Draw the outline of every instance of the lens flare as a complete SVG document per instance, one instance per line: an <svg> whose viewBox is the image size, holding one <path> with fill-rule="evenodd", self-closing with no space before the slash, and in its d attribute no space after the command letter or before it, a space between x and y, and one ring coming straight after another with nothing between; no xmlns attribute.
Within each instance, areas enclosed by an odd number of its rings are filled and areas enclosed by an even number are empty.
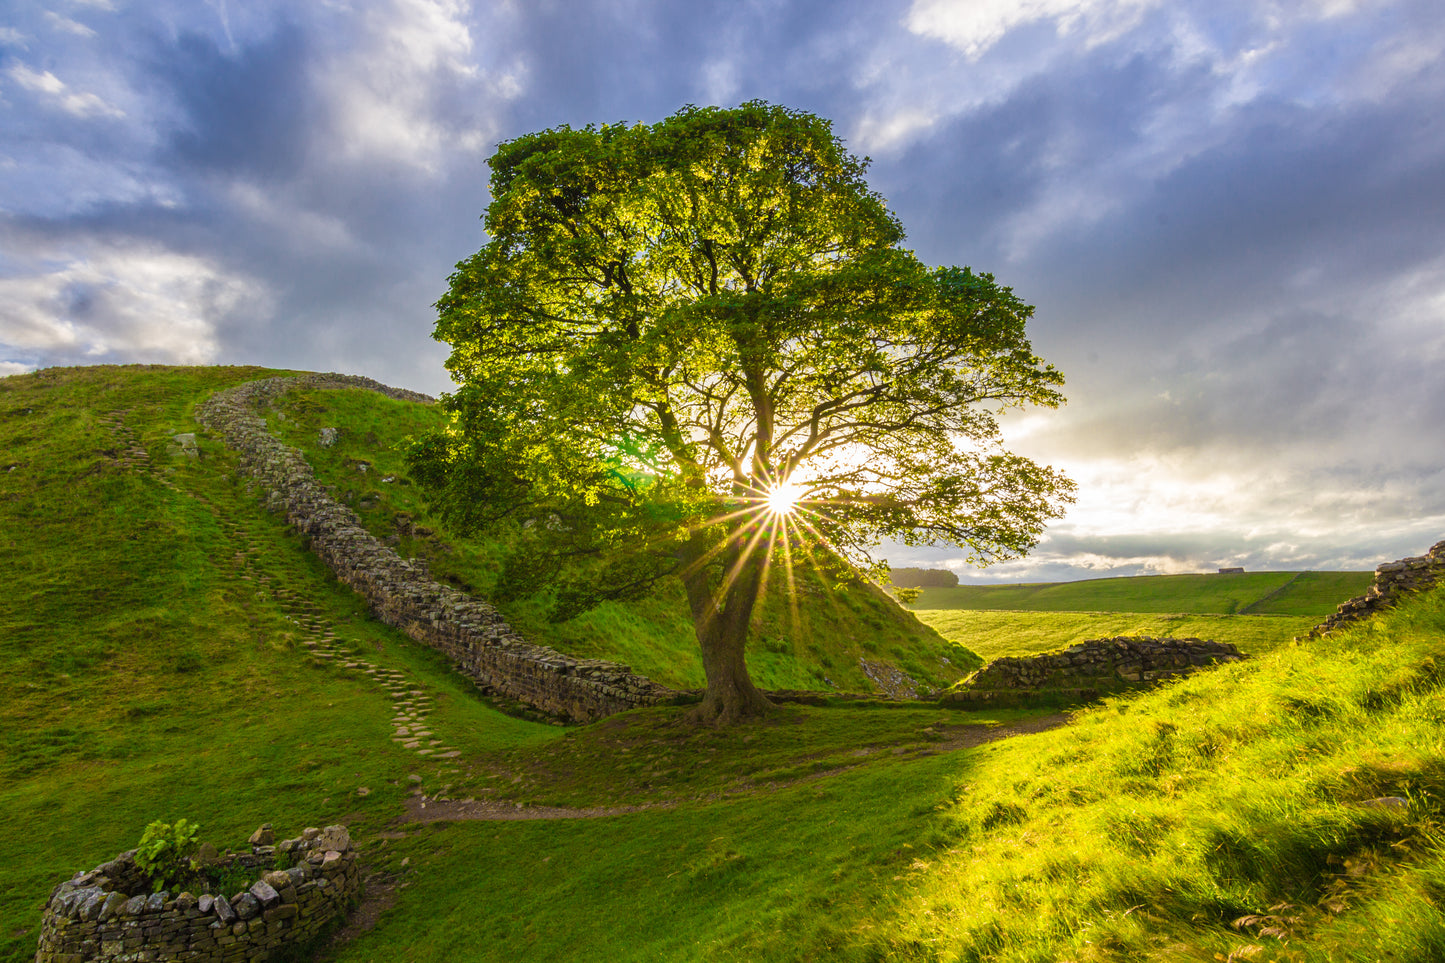
<svg viewBox="0 0 1445 963"><path fill-rule="evenodd" d="M804 488L786 481L769 488L766 497L767 508L774 515L788 515L794 511L799 500L804 494Z"/></svg>

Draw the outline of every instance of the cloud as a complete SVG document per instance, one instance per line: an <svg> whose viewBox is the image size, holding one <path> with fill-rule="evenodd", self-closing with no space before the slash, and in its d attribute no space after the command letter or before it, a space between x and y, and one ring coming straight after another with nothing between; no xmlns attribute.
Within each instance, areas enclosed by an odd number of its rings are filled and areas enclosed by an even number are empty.
<svg viewBox="0 0 1445 963"><path fill-rule="evenodd" d="M454 0L391 0L366 7L364 16L345 25L346 47L332 50L326 69L318 72L316 84L329 109L330 142L351 163L391 163L435 174L452 155L477 153L487 146L493 131L488 109L467 108L466 103L490 105L513 99L521 93L526 75L510 57L493 64L479 65L471 27L467 21L468 4Z"/></svg>
<svg viewBox="0 0 1445 963"><path fill-rule="evenodd" d="M232 274L205 259L132 242L109 245L95 244L83 256L45 257L41 271L0 278L0 350L11 357L27 357L45 365L66 362L93 363L115 359L191 364L214 362L219 351L215 328L238 309L266 300L264 289L257 281Z"/></svg>
<svg viewBox="0 0 1445 963"><path fill-rule="evenodd" d="M268 180L291 178L303 167L320 114L306 74L310 53L305 35L296 26L283 22L268 36L243 47L233 55L222 51L211 37L188 31L154 53L153 78L171 91L181 111L180 123L170 132L167 159L225 176L241 175Z"/></svg>
<svg viewBox="0 0 1445 963"><path fill-rule="evenodd" d="M57 104L64 111L74 116L83 118L98 117L122 118L126 116L124 111L114 107L94 93L73 91L50 71L35 71L20 63L14 63L8 71L9 77L24 89L41 94Z"/></svg>
<svg viewBox="0 0 1445 963"><path fill-rule="evenodd" d="M17 146L12 156L0 158L0 209L12 215L51 218L84 215L112 205L122 205L130 208L145 207L174 210L182 203L183 195L170 180L148 165L63 143L32 143Z"/></svg>
<svg viewBox="0 0 1445 963"><path fill-rule="evenodd" d="M921 35L937 38L958 48L969 58L976 59L1012 31L1024 25L1050 20L1056 31L1088 46L1114 39L1136 24L1142 12L1156 5L1159 0L914 0L905 21L909 29Z"/></svg>
<svg viewBox="0 0 1445 963"><path fill-rule="evenodd" d="M658 120L685 104L765 99L829 117L854 152L875 154L869 182L892 202L922 259L992 271L1039 310L1030 328L1036 349L1068 375L1068 408L1004 420L1005 433L1034 458L1067 468L1083 483L1080 501L1033 557L985 572L1046 577L1292 560L1318 567L1418 552L1444 509L1439 455L1445 445L1445 262L1445 73L1445 25L1433 0L1214 0L983 0L880 5L869 0L599 0L467 3L457 0L114 4L21 5L0 31L0 286L0 365L190 357L357 371L432 392L447 387L440 347L426 338L451 266L483 243L487 154L496 142L556 124ZM97 37L59 22L100 24Z"/></svg>
<svg viewBox="0 0 1445 963"><path fill-rule="evenodd" d="M96 36L96 31L86 25L57 14L52 11L46 11L46 18L53 29L82 37L88 38Z"/></svg>

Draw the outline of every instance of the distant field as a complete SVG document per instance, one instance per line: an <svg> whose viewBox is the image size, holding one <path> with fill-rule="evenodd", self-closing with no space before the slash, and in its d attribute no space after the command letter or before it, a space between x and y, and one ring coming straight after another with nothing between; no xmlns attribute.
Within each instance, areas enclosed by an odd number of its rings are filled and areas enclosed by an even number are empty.
<svg viewBox="0 0 1445 963"><path fill-rule="evenodd" d="M918 618L946 638L967 647L987 661L1003 656L1025 656L1057 649L1088 640L1123 635L1143 635L1159 637L1194 637L1235 644L1241 651L1258 655L1272 650L1307 632L1320 619L1310 616L1163 615L1139 613L977 611L956 609L916 611Z"/></svg>
<svg viewBox="0 0 1445 963"><path fill-rule="evenodd" d="M997 586L964 586L924 589L919 599L907 607L943 637L969 648L986 660L1007 656L1021 656L1058 649L1085 640L1122 635L1195 637L1231 643L1250 654L1266 653L1308 631L1342 601L1365 592L1373 576L1368 572L1307 572L1156 576Z"/></svg>
<svg viewBox="0 0 1445 963"><path fill-rule="evenodd" d="M1266 615L1323 616L1350 597L1364 593L1372 580L1371 572L1264 572L1227 575L1215 574L1148 576L1086 580L1073 582L990 586L963 586L923 589L918 599L906 607L915 610L978 610L1035 612L1179 613L1202 615Z"/></svg>

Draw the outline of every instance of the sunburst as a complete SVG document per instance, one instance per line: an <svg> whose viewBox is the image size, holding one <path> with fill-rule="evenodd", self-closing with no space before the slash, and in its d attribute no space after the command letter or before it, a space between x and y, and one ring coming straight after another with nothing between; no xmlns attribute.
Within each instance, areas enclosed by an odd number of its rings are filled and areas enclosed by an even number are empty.
<svg viewBox="0 0 1445 963"><path fill-rule="evenodd" d="M790 481L784 481L769 487L765 497L767 509L771 514L778 516L788 516L797 509L800 500L805 494L805 488Z"/></svg>

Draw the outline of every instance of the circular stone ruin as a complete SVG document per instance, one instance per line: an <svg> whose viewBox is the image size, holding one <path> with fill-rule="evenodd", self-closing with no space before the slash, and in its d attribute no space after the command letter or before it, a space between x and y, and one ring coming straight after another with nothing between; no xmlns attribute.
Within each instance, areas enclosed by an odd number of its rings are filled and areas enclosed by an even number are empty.
<svg viewBox="0 0 1445 963"><path fill-rule="evenodd" d="M134 862L134 849L56 886L46 905L35 963L84 963L88 961L196 961L200 963L259 962L311 941L355 904L360 886L355 852L345 826L306 829L301 837L276 843L269 823L252 835L250 852L218 854L208 846L198 855L203 867L200 881L189 885L200 890L238 888L237 892L154 892L145 873ZM206 878L228 881L222 885L208 883Z"/></svg>

